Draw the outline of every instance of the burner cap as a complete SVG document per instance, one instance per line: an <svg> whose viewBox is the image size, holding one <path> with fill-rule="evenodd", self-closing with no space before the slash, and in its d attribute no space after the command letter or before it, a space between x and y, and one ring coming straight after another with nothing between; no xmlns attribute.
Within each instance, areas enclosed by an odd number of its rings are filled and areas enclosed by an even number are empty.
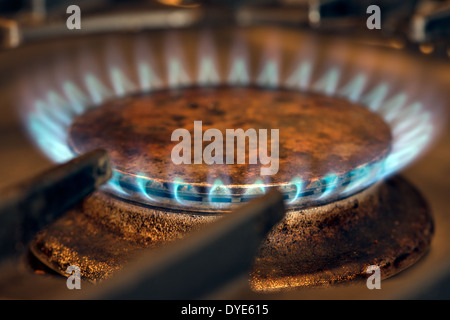
<svg viewBox="0 0 450 320"><path fill-rule="evenodd" d="M106 102L76 118L70 129L70 143L75 152L82 153L94 148L101 147L108 150L116 169L121 175L122 187L131 190L135 178L144 179L144 188L150 197L163 195L164 187L173 198L173 189L167 186L181 180L184 186L197 188L188 199L189 191L180 191L179 197L185 196L185 201L195 201L198 194L198 202L204 202L201 194L208 194L218 181L228 189L230 202L240 201L250 194L249 187L255 186L257 190L275 186L287 186L295 179L302 182L302 198L312 194L316 200L334 183L333 189L342 191L351 181L355 169L378 164L385 158L389 150L391 141L390 129L382 118L364 107L341 98L287 90L272 90L253 87L238 88L232 87L216 87L212 88L188 88L176 90L166 90L120 98ZM248 139L247 144L245 164L229 164L194 164L194 140L201 141L202 137L194 136L194 121L202 121L202 130L217 129L223 134L224 158L226 151L226 130L266 129L268 137L267 150L270 156L271 140L271 129L279 129L279 168L277 174L261 176L261 168L269 165L255 164L249 164ZM180 141L171 141L172 132L179 128L186 128L191 134L191 164L173 164L171 156L172 150ZM288 197L299 196L298 191L293 189ZM211 142L203 141L202 151Z"/></svg>

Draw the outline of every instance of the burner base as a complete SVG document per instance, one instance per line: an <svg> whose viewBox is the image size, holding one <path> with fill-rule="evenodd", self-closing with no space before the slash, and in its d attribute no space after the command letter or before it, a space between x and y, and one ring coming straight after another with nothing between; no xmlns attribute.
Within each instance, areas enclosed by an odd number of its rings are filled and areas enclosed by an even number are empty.
<svg viewBox="0 0 450 320"><path fill-rule="evenodd" d="M396 177L346 199L324 206L288 212L286 218L272 230L261 247L250 275L250 285L255 291L262 292L289 288L328 285L351 281L363 280L368 276L365 271L369 265L379 265L383 279L394 275L415 263L429 248L434 230L432 217L425 201L418 191L402 178ZM181 238L188 233L203 228L221 216L215 215L203 215L175 212L165 212L158 209L134 206L100 194L96 194L83 202L79 208L69 213L40 233L31 244L31 251L40 261L63 275L68 265L79 265L82 274L87 280L95 281L107 278L121 268L144 248L160 246Z"/></svg>
<svg viewBox="0 0 450 320"><path fill-rule="evenodd" d="M413 265L429 248L434 230L433 220L426 202L417 190L404 179L397 177L382 183L379 187L369 189L360 194L333 204L297 212L291 212L269 235L261 247L250 276L252 289L259 291L271 291L284 288L300 287L323 286L352 281L365 281L370 274L366 274L367 266L374 265L380 267L382 280L388 278Z"/></svg>

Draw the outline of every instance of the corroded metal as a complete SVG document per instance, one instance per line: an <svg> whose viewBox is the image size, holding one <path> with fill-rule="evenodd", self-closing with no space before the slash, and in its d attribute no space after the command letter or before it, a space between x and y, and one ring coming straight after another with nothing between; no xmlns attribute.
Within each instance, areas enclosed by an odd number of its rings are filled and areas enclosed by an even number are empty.
<svg viewBox="0 0 450 320"><path fill-rule="evenodd" d="M182 241L178 241L171 246L161 247L160 250L146 249L140 251L138 256L126 265L125 271L117 274L110 281L104 281L99 287L83 281L81 290L67 290L66 283L62 277L43 275L42 267L35 263L33 265L37 268L34 275L21 261L11 260L1 266L0 283L0 297L8 299L18 298L23 299L154 299L195 299L216 297L229 294L230 283L245 283L244 275L248 272L261 242L267 234L285 215L283 196L275 189L243 206L201 232L196 232ZM29 262L36 262L34 258Z"/></svg>
<svg viewBox="0 0 450 320"><path fill-rule="evenodd" d="M423 198L411 185L401 178L395 178L349 198L324 206L292 211L270 232L256 257L250 279L251 287L258 292L295 287L327 285L364 279L367 266L374 264L380 266L383 278L390 277L415 263L429 247L433 233L433 222L428 208ZM85 278L92 281L108 278L120 269L137 254L147 248L159 248L196 230L204 228L222 216L165 211L155 208L137 206L97 193L84 201L81 207L61 219L38 235L31 245L33 254L51 268L63 274L69 264L79 265Z"/></svg>
<svg viewBox="0 0 450 320"><path fill-rule="evenodd" d="M192 299L205 298L218 294L234 281L238 281L250 270L255 255L261 242L267 234L286 214L282 194L273 188L269 193L250 202L200 232L191 235L169 247L162 248L157 251L144 252L138 260L126 266L126 270L101 286L92 296L110 299Z"/></svg>
<svg viewBox="0 0 450 320"><path fill-rule="evenodd" d="M16 253L26 247L28 243L41 228L55 220L99 187L108 181L111 176L111 166L108 155L104 149L97 149L76 158L66 163L53 167L37 176L1 191L0 200L0 259Z"/></svg>
<svg viewBox="0 0 450 320"><path fill-rule="evenodd" d="M263 244L256 259L251 277L251 285L255 291L268 291L293 287L331 285L344 282L365 280L368 276L366 270L369 265L376 265L380 267L382 279L388 278L414 264L429 248L434 231L433 220L426 202L415 188L405 180L398 177L382 183L378 188L368 189L361 194L333 204L288 214L284 221L274 229Z"/></svg>
<svg viewBox="0 0 450 320"><path fill-rule="evenodd" d="M366 168L365 176L376 175L382 167L382 161L390 151L391 137L390 129L381 117L362 106L340 98L311 93L305 93L288 90L271 90L255 87L215 87L211 88L191 88L175 90L166 90L111 100L96 108L92 109L75 119L70 129L70 145L78 154L99 146L107 149L118 172L120 187L127 190L126 198L131 199L138 188L136 180L141 179L150 197L160 197L151 204L167 208L179 205L173 198L178 198L189 203L183 207L196 211L206 204L205 212L216 210L214 206L208 206L208 198L215 181L221 181L230 195L221 195L231 203L243 202L249 194L249 187L257 186L252 192L265 188L278 187L289 199L300 198L309 205L319 198L329 184L335 191L336 197L355 178L351 173L357 169ZM247 146L245 164L193 164L173 164L171 157L172 150L178 141L171 142L172 131L183 127L191 132L192 158L194 154L194 123L201 119L203 131L213 128L223 133L224 163L227 154L225 137L226 129L268 129L279 129L279 171L274 175L260 177L261 163L249 164L249 151ZM296 178L302 180L301 197L297 186L291 181ZM326 180L331 173L337 177L335 181ZM274 138L269 133L267 148L270 153L270 139ZM181 189L174 185L178 181L183 181ZM202 151L209 143L204 141ZM201 143L202 137L196 137L197 141ZM172 198L169 202L160 198Z"/></svg>

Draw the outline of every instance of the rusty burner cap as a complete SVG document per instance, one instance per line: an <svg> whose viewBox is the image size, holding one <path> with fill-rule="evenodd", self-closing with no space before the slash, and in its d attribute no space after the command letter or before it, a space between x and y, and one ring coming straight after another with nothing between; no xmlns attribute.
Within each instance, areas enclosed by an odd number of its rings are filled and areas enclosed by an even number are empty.
<svg viewBox="0 0 450 320"><path fill-rule="evenodd" d="M276 186L281 188L289 200L301 199L301 206L314 205L317 199L333 201L351 181L353 171L358 168L369 167L375 171L380 169L382 161L389 152L391 141L390 129L380 117L364 107L340 98L280 89L270 90L254 87L218 87L200 88L196 87L173 90L166 90L114 99L88 111L74 120L69 133L69 143L75 152L80 153L99 147L107 149L117 173L120 188L126 190L127 198L133 198L132 194L145 192L150 200L159 197L156 206L173 207L173 201L163 201L159 198L166 198L189 204L183 207L200 211L217 209L203 204L211 202L213 190L217 191L212 200L218 202L239 203L253 197L252 191ZM246 164L184 164L176 165L172 162L171 153L178 141L171 142L172 131L183 127L191 133L192 150L194 150L194 121L202 121L203 132L211 128L219 129L225 138L226 129L268 129L268 149L270 153L270 129L279 129L279 171L274 175L260 176L261 164L249 164L248 148L246 154ZM334 193L325 199L319 197L332 182ZM302 180L302 194L298 193L297 187L292 182ZM218 192L217 183L226 188L226 192ZM182 184L183 188L174 187L174 183ZM203 149L211 142L203 142ZM337 179L329 179L330 175Z"/></svg>

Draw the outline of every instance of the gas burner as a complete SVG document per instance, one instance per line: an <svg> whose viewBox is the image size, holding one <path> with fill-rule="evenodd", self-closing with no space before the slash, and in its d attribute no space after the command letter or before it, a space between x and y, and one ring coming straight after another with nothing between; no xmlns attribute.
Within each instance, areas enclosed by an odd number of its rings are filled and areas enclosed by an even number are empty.
<svg viewBox="0 0 450 320"><path fill-rule="evenodd" d="M260 250L251 273L251 286L259 292L291 287L323 285L362 279L368 266L374 264L380 266L383 277L390 277L417 261L429 247L433 231L433 222L425 201L410 184L394 175L421 155L431 144L439 131L441 117L439 90L433 83L422 84L421 71L409 58L389 51L374 50L290 30L262 28L221 29L205 32L194 29L166 33L159 31L145 35L111 38L66 54L56 65L47 66L48 79L39 72L24 79L24 88L36 88L36 94L26 95L22 114L27 128L42 150L53 160L60 163L100 145L108 150L112 158L114 175L108 184L73 211L41 232L32 243L31 248L35 256L49 267L63 274L69 264L79 265L86 278L92 281L108 278L142 249L161 247L223 217L233 208L274 188L280 189L288 206L288 215L269 235ZM170 140L171 131L180 127L191 130L195 120L202 120L203 128L272 128L280 130L280 156L278 173L270 178L260 175L261 165L215 165L177 166L170 162L170 152L174 145ZM79 68L73 68L72 58L79 62Z"/></svg>

